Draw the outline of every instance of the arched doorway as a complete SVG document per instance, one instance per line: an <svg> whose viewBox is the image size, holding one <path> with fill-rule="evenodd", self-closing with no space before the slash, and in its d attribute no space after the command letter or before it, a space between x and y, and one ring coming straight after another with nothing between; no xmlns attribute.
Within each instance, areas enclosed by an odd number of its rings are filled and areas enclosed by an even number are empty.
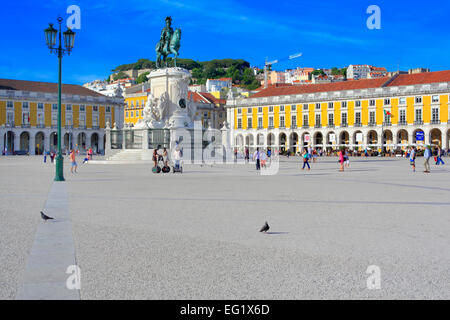
<svg viewBox="0 0 450 320"><path fill-rule="evenodd" d="M269 133L267 137L267 145L270 147L274 147L275 145L275 135L273 133Z"/></svg>
<svg viewBox="0 0 450 320"><path fill-rule="evenodd" d="M289 139L290 146L290 151L295 153L297 151L298 143L298 134L294 132L292 134L291 132Z"/></svg>
<svg viewBox="0 0 450 320"><path fill-rule="evenodd" d="M78 149L81 150L86 150L86 134L83 132L82 132L78 134L77 141Z"/></svg>
<svg viewBox="0 0 450 320"><path fill-rule="evenodd" d="M245 142L246 140L246 146L250 146L249 147L253 145L254 143L253 135L252 134L248 134L246 137Z"/></svg>
<svg viewBox="0 0 450 320"><path fill-rule="evenodd" d="M313 143L314 143L314 147L317 149L322 147L323 145L323 136L321 132L317 132L314 136Z"/></svg>
<svg viewBox="0 0 450 320"><path fill-rule="evenodd" d="M418 134L416 133L420 133L419 136L421 136L425 137L424 131L421 129L416 129L413 133L413 144L421 145L423 146L425 142L424 140L417 140Z"/></svg>
<svg viewBox="0 0 450 320"><path fill-rule="evenodd" d="M259 146L263 146L264 144L264 135L261 133L260 132L257 136L257 145Z"/></svg>
<svg viewBox="0 0 450 320"><path fill-rule="evenodd" d="M29 152L29 146L30 136L28 132L26 131L25 131L20 134L20 146L19 150L25 151Z"/></svg>
<svg viewBox="0 0 450 320"><path fill-rule="evenodd" d="M38 132L35 137L35 152L38 156L39 155L43 154L45 145L44 146L45 140L45 136L43 132Z"/></svg>
<svg viewBox="0 0 450 320"><path fill-rule="evenodd" d="M407 148L408 144L408 132L404 129L402 129L398 131L397 136L397 144L400 145L401 149L403 149Z"/></svg>
<svg viewBox="0 0 450 320"><path fill-rule="evenodd" d="M378 136L377 132L372 130L373 131L369 131L368 134L367 138L368 140L368 145L371 145L369 146L374 147L378 145Z"/></svg>
<svg viewBox="0 0 450 320"><path fill-rule="evenodd" d="M330 150L337 147L337 139L336 135L334 131L331 131L326 134L326 145L327 150Z"/></svg>
<svg viewBox="0 0 450 320"><path fill-rule="evenodd" d="M436 145L438 145L442 147L442 135L441 130L440 130L436 128L430 131L430 138L431 144Z"/></svg>
<svg viewBox="0 0 450 320"><path fill-rule="evenodd" d="M279 139L280 151L283 152L286 150L286 134L284 133L280 133L279 135Z"/></svg>
<svg viewBox="0 0 450 320"><path fill-rule="evenodd" d="M349 133L347 131L343 131L340 133L339 144L342 145L348 145L350 143L349 138Z"/></svg>
<svg viewBox="0 0 450 320"><path fill-rule="evenodd" d="M55 151L56 153L57 147L57 134L56 132L52 132L50 135L50 149L51 151Z"/></svg>
<svg viewBox="0 0 450 320"><path fill-rule="evenodd" d="M309 146L307 145L311 144L311 136L309 132L304 132L302 136L303 146Z"/></svg>
<svg viewBox="0 0 450 320"><path fill-rule="evenodd" d="M91 146L93 150L94 153L97 153L99 149L99 137L98 133L93 133L91 136Z"/></svg>
<svg viewBox="0 0 450 320"><path fill-rule="evenodd" d="M72 150L73 148L73 134L71 133L65 133L64 138L64 148L67 150Z"/></svg>
<svg viewBox="0 0 450 320"><path fill-rule="evenodd" d="M4 135L4 144L5 148L4 152L7 154L13 154L14 150L14 140L15 136L14 132L10 131L7 131Z"/></svg>
<svg viewBox="0 0 450 320"><path fill-rule="evenodd" d="M385 150L389 150L394 149L393 143L394 144L392 131L390 130L384 130L383 135L383 151Z"/></svg>

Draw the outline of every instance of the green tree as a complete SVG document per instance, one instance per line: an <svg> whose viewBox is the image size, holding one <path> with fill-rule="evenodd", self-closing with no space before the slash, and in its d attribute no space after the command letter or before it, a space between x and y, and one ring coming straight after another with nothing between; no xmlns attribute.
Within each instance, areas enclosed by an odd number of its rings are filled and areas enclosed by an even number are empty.
<svg viewBox="0 0 450 320"><path fill-rule="evenodd" d="M148 74L149 76L150 72L145 72L143 73L137 77L136 82L137 84L146 82L148 81L147 76Z"/></svg>
<svg viewBox="0 0 450 320"><path fill-rule="evenodd" d="M129 77L128 74L124 73L126 72L120 71L119 72L113 75L113 80L115 81L121 79L127 78Z"/></svg>

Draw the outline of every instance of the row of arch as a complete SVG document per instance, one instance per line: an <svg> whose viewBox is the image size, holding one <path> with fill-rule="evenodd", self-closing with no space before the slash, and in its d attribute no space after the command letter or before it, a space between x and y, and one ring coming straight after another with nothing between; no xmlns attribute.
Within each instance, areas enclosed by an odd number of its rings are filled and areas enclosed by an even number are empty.
<svg viewBox="0 0 450 320"><path fill-rule="evenodd" d="M316 132L312 135L306 131L300 135L295 132L288 134L283 132L279 133L277 138L274 133L269 133L265 135L261 133L254 135L250 133L246 135L240 134L236 135L234 142L236 146L260 146L279 147L284 148L296 146L300 144L306 145L310 144L314 146L333 145L348 145L352 144L377 145L381 143L378 132L374 130L368 131L362 142L357 140L358 135L363 133L360 129L352 133L352 140L349 132L344 130L338 134L333 131L329 131L325 135L321 132ZM422 129L413 130L411 142L407 130L402 129L397 132L395 136L391 130L387 129L383 131L383 144L391 144L398 145L413 144L417 143L416 138L416 133L421 132L425 134ZM435 128L430 131L430 143L442 146L447 149L449 146L443 146L441 129ZM450 130L447 130L447 136L450 137ZM334 134L334 141L331 141ZM299 142L299 137L301 138Z"/></svg>
<svg viewBox="0 0 450 320"><path fill-rule="evenodd" d="M16 145L16 133L12 131L7 131L3 136L3 144L5 151L10 152L19 150L37 154L43 154L44 151L57 151L57 132L52 132L46 137L44 132L40 131L34 134L34 145L32 145L32 134L27 131L22 131L18 137L18 145ZM100 151L100 135L95 132L91 134L90 139L87 138L87 134L85 132L81 132L75 135L70 132L66 132L61 143L62 149L68 150L73 149L78 149L82 150L92 146L94 152ZM107 137L104 134L103 140Z"/></svg>

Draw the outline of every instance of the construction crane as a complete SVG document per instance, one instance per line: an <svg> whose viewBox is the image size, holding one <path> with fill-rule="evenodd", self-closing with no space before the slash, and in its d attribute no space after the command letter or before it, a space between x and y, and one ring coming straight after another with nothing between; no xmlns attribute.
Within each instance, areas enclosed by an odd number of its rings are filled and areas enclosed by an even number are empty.
<svg viewBox="0 0 450 320"><path fill-rule="evenodd" d="M267 88L268 84L268 76L267 72L268 70L268 66L270 66L277 63L288 60L291 60L299 57L302 56L302 53L297 53L284 58L271 61L270 62L266 60L264 67L264 87Z"/></svg>

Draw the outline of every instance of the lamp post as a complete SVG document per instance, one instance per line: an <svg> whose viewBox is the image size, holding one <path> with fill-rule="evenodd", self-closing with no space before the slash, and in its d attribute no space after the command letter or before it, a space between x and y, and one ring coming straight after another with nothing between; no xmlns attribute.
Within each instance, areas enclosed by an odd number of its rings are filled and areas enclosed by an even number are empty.
<svg viewBox="0 0 450 320"><path fill-rule="evenodd" d="M51 53L55 53L58 57L59 63L58 93L58 131L57 135L58 153L56 160L56 171L54 181L64 181L63 168L63 159L61 147L61 78L61 72L62 58L65 53L69 55L73 47L75 34L69 27L65 32L61 33L61 24L63 20L60 16L57 20L59 24L59 31L53 28L53 24L50 23L48 28L44 30L45 33L46 43ZM62 43L61 38L63 34L64 38L64 45L66 49L62 49ZM59 40L58 46L56 48L56 41L57 35Z"/></svg>

